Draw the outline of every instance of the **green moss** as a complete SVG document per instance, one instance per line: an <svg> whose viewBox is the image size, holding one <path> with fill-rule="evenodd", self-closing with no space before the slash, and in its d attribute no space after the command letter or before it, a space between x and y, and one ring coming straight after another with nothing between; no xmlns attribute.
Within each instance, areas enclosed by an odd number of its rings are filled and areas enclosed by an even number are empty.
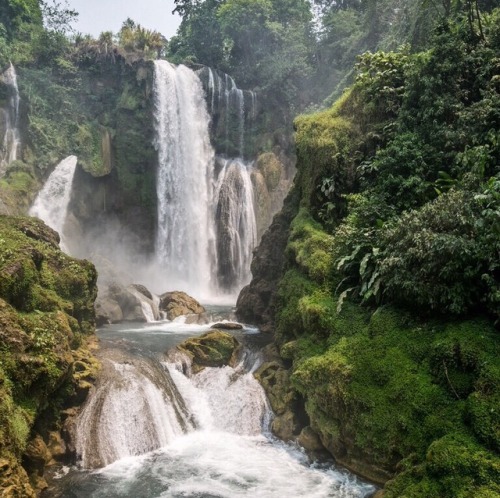
<svg viewBox="0 0 500 498"><path fill-rule="evenodd" d="M283 166L276 155L272 152L268 152L260 155L257 159L256 164L257 168L261 173L265 181L267 189L270 192L274 191L278 186L280 182L283 170Z"/></svg>
<svg viewBox="0 0 500 498"><path fill-rule="evenodd" d="M393 481L388 484L386 496L390 498L403 496L410 498L424 496L431 498L469 498L498 496L500 492L500 460L497 455L487 452L471 438L463 434L451 433L440 439L433 442L428 449L425 462L417 468L404 472Z"/></svg>
<svg viewBox="0 0 500 498"><path fill-rule="evenodd" d="M219 367L230 364L236 360L236 356L239 349L239 344L235 338L231 334L217 330L213 330L198 337L188 339L179 345L178 349L188 354L193 360L193 366L195 370L199 370L206 366L211 367Z"/></svg>
<svg viewBox="0 0 500 498"><path fill-rule="evenodd" d="M313 220L308 210L301 208L292 223L289 241L287 247L287 253L289 257L293 259L300 269L314 281L320 283L324 283L331 273L333 263L332 254L333 237L329 235L322 229L321 225Z"/></svg>
<svg viewBox="0 0 500 498"><path fill-rule="evenodd" d="M347 446L347 454L342 457L346 463L361 456L373 466L391 469L406 456L413 455L416 461L425 461L429 444L459 430L469 438L478 437L493 449L497 443L498 417L494 408L498 395L493 383L500 378L485 365L493 364L497 344L491 325L484 322L463 322L442 327L440 323L420 324L391 309L380 309L367 321L365 312L355 313L356 305L349 305L348 315L356 317L354 322L336 313L334 305L320 305L329 300L323 291L302 298L298 307L306 336L284 346L285 357L293 360L292 384L306 399L306 408L314 428L328 441L339 441ZM329 332L331 336L318 347L319 339ZM448 365L447 371L439 368L443 361Z"/></svg>
<svg viewBox="0 0 500 498"><path fill-rule="evenodd" d="M318 287L297 270L293 269L286 272L280 282L277 297L277 316L276 314L277 339L282 342L287 339L297 337L304 333L301 316L298 307L299 300L305 295L307 295Z"/></svg>

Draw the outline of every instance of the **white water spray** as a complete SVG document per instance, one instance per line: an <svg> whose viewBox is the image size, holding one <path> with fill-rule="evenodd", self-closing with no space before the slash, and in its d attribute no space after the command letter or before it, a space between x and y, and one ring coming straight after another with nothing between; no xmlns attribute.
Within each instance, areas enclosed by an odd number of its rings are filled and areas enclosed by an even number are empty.
<svg viewBox="0 0 500 498"><path fill-rule="evenodd" d="M179 436L194 429L194 425L190 419L190 415L169 376L162 366L156 362L140 359L118 358L114 361L104 361L102 379L95 392L86 405L77 422L77 452L84 468L90 468L104 466L122 458L140 455L169 444ZM113 352L116 356L121 353Z"/></svg>
<svg viewBox="0 0 500 498"><path fill-rule="evenodd" d="M59 233L61 240L61 249L67 250L67 246L64 238L64 225L66 220L68 207L70 201L73 179L77 163L77 156L69 156L58 164L48 178L45 184L37 196L33 205L29 211L29 215L42 219L49 226Z"/></svg>
<svg viewBox="0 0 500 498"><path fill-rule="evenodd" d="M137 355L130 356L118 350L107 350L100 382L88 401L77 423L77 452L84 468L94 468L113 462L105 468L89 474L84 472L76 480L70 479L67 488L77 496L99 497L142 496L149 498L164 496L217 496L223 498L257 496L261 498L273 498L277 496L331 498L362 498L372 494L375 487L361 483L346 473L335 469L323 470L311 467L305 454L299 450L270 438L267 429L272 416L263 390L252 374L252 368L245 368L243 363L236 367L207 368L197 374L192 375L190 358L174 349L163 364Z"/></svg>

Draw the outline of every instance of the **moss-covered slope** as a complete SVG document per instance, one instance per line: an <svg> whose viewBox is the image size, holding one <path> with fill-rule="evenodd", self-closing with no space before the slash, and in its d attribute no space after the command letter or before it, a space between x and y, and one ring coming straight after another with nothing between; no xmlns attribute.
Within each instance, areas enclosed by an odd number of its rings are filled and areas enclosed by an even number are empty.
<svg viewBox="0 0 500 498"><path fill-rule="evenodd" d="M43 467L52 457L40 455L40 448L47 450L43 439L37 442L33 438L39 432L49 443L49 433L58 428L59 411L77 401L85 391L86 373L94 367L91 358L83 350L94 330L94 312L93 305L96 295L96 271L91 263L71 258L59 251L59 235L37 219L0 216L0 464L2 471L0 477L0 492L1 496L23 497L34 496L33 487L43 487ZM30 474L31 483L27 478L26 468ZM74 369L76 359L80 366Z"/></svg>
<svg viewBox="0 0 500 498"><path fill-rule="evenodd" d="M499 149L493 130L498 129L498 29L492 23L483 38L472 36L466 23L438 31L431 50L421 54L367 54L359 61L357 83L331 109L295 120L298 169L294 189L286 204L289 224L273 225L264 237L253 262L254 280L239 298L238 311L242 317L258 315L273 332L282 360L263 366L261 377L274 399L290 400L295 416L284 433L303 439L301 434L315 432L338 462L368 478L384 485L384 497L444 498L500 496L500 474L500 345L495 320L498 316L498 275ZM301 399L307 418L301 422ZM491 16L498 20L499 10Z"/></svg>

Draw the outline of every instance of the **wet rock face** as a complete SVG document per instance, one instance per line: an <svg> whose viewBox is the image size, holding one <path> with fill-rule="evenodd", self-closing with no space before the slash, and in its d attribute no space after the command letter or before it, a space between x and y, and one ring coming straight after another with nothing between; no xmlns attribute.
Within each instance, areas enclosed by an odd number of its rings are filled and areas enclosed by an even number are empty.
<svg viewBox="0 0 500 498"><path fill-rule="evenodd" d="M132 322L143 322L147 321L144 311L144 305L147 305L151 311L151 318L159 319L159 311L153 300L153 296L149 290L142 285L136 284L132 284L127 286L115 282L101 286L95 305L96 313L96 321L98 326L111 323Z"/></svg>
<svg viewBox="0 0 500 498"><path fill-rule="evenodd" d="M274 219L270 227L264 234L261 242L255 252L251 267L253 277L251 283L242 289L237 301L236 316L240 321L257 325L264 332L272 332L274 317L274 301L279 281L283 274L284 257L285 249L287 244L291 221L295 217L298 207L297 192L292 190L285 202L283 209Z"/></svg>
<svg viewBox="0 0 500 498"><path fill-rule="evenodd" d="M271 429L276 436L285 441L295 440L304 426L304 422L299 416L300 410L296 391L292 387L290 381L290 373L278 359L274 359L266 362L258 369L255 375L265 390L272 408L275 415Z"/></svg>
<svg viewBox="0 0 500 498"><path fill-rule="evenodd" d="M184 292L175 291L173 292L168 292L161 295L160 300L160 310L165 312L169 320L173 320L179 316L193 314L200 314L205 312L205 308L193 298Z"/></svg>

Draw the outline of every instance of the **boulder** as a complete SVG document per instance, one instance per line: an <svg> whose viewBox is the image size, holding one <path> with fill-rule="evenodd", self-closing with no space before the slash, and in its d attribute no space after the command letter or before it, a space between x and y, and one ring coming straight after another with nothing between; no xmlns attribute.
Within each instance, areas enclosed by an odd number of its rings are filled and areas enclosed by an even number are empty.
<svg viewBox="0 0 500 498"><path fill-rule="evenodd" d="M206 367L212 367L235 366L238 359L241 346L234 336L226 332L215 330L197 337L188 339L176 347L178 350L188 355L192 360L192 367L194 374Z"/></svg>
<svg viewBox="0 0 500 498"><path fill-rule="evenodd" d="M211 329L230 330L239 330L243 329L243 325L239 323L233 322L220 322L211 326Z"/></svg>
<svg viewBox="0 0 500 498"><path fill-rule="evenodd" d="M153 297L150 291L144 286L137 284L127 286L114 282L100 288L95 305L97 325L102 325L107 323L134 322L145 322L147 319L144 314L143 303L147 303L150 307L153 314L153 318L158 319L158 311L152 299Z"/></svg>
<svg viewBox="0 0 500 498"><path fill-rule="evenodd" d="M306 450L315 452L320 451L325 449L318 435L310 426L305 426L302 430L298 438L297 437L297 442Z"/></svg>
<svg viewBox="0 0 500 498"><path fill-rule="evenodd" d="M153 300L153 296L151 292L143 285L139 284L131 284L130 288L131 287L144 296L148 299L152 301Z"/></svg>
<svg viewBox="0 0 500 498"><path fill-rule="evenodd" d="M160 297L160 311L166 312L167 317L169 320L173 320L179 316L193 314L200 314L206 311L204 307L193 298L184 292L178 291L164 293Z"/></svg>
<svg viewBox="0 0 500 498"><path fill-rule="evenodd" d="M95 304L96 319L96 323L99 327L105 324L118 323L123 320L123 314L121 309L118 303L113 299L107 295L103 296L99 294Z"/></svg>

